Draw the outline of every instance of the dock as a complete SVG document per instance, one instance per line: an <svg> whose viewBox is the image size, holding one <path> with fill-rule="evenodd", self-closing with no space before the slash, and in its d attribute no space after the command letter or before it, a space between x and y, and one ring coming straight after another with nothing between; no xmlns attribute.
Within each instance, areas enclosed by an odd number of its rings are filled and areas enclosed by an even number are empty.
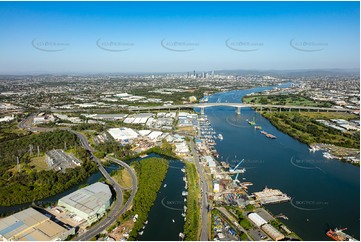
<svg viewBox="0 0 361 242"><path fill-rule="evenodd" d="M256 199L261 205L268 204L279 203L283 202L287 202L291 200L291 198L279 190L275 189L270 189L266 187L263 191L254 193Z"/></svg>
<svg viewBox="0 0 361 242"><path fill-rule="evenodd" d="M266 132L267 131L261 131L260 133L264 134L267 138L274 139L278 138L277 137L271 134Z"/></svg>

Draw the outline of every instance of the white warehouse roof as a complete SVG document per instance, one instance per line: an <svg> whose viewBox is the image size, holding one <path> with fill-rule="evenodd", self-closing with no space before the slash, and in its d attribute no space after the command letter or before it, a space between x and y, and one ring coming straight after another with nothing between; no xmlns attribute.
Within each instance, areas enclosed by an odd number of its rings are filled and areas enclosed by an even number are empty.
<svg viewBox="0 0 361 242"><path fill-rule="evenodd" d="M216 167L216 164L214 160L211 156L206 156L204 157L206 161L207 162L209 167Z"/></svg>
<svg viewBox="0 0 361 242"><path fill-rule="evenodd" d="M255 222L256 226L261 227L263 225L267 223L267 221L265 220L260 216L256 213L250 213L249 215L248 213L248 217L254 224Z"/></svg>
<svg viewBox="0 0 361 242"><path fill-rule="evenodd" d="M64 197L59 200L59 205L65 204L78 210L88 215L92 215L96 213L99 209L110 201L112 195L109 186L99 182L93 184L78 190Z"/></svg>
<svg viewBox="0 0 361 242"><path fill-rule="evenodd" d="M125 128L125 127L123 128L112 128L108 130L108 132L114 139L119 141L120 140L124 140L133 139L138 137L138 133L134 131L134 130L130 128Z"/></svg>
<svg viewBox="0 0 361 242"><path fill-rule="evenodd" d="M153 140L156 139L161 135L162 135L163 132L159 131L155 131L151 132L148 136L148 138L153 139Z"/></svg>

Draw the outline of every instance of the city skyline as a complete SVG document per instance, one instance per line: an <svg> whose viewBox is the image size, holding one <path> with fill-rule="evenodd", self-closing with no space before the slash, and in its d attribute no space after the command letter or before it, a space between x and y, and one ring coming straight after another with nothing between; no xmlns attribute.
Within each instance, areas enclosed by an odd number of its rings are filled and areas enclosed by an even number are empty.
<svg viewBox="0 0 361 242"><path fill-rule="evenodd" d="M359 6L358 2L161 2L28 2L0 2L1 41L0 74L63 73L132 73L205 71L216 70L279 70L358 69L360 64L359 59Z"/></svg>

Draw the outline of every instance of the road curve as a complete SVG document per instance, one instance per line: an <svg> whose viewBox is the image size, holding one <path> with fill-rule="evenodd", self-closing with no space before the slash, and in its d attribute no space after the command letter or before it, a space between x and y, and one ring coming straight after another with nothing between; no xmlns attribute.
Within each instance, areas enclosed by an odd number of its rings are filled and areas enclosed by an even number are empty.
<svg viewBox="0 0 361 242"><path fill-rule="evenodd" d="M126 211L127 211L131 204L134 198L137 191L137 178L130 166L124 162L114 158L108 157L107 158L107 159L118 164L128 170L129 174L131 175L132 181L132 185L133 187L132 192L129 198L125 204L122 208L120 208L122 204L121 189L119 193L117 192L117 201L121 202L117 202L114 208L110 214L109 213L105 219L104 219L98 224L93 227L88 231L84 234L83 234L74 239L76 240L83 241L88 241L95 236L103 231L108 227L122 214ZM115 187L120 188L119 184L113 181L113 186L115 189L114 184L118 185ZM120 193L120 198L118 198L118 193L119 195Z"/></svg>
<svg viewBox="0 0 361 242"><path fill-rule="evenodd" d="M113 223L122 214L128 209L134 197L137 190L137 179L134 173L129 166L125 163L121 161L117 160L116 164L117 163L122 166L128 170L132 177L133 187L131 195L124 206L122 208L122 187L116 182L112 178L102 165L99 159L93 155L94 149L95 148L91 147L86 137L82 133L72 130L68 128L60 128L60 129L69 131L75 134L80 140L82 147L88 151L91 158L97 165L99 170L102 174L108 181L115 191L116 193L116 197L115 204L112 205L113 208L109 214L98 223L89 230L79 236L75 237L74 240L81 241L88 241L95 236L103 231ZM48 132L56 130L55 128L45 128L33 127L29 126L29 121L31 124L31 120L36 114L31 114L25 119L20 122L18 126L20 128L26 129L33 132Z"/></svg>

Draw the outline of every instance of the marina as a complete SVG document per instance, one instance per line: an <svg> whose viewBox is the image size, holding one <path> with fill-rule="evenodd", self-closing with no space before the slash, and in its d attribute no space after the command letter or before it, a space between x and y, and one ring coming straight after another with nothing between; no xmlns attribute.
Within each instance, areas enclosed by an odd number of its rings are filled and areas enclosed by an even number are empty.
<svg viewBox="0 0 361 242"><path fill-rule="evenodd" d="M185 197L181 195L185 185L185 181L183 179L185 173L181 170L184 169L184 164L178 160L168 160L171 164L165 179L157 195L157 197L148 215L147 221L144 224L144 226L138 235L137 240L144 241L162 241L166 240L175 241L179 240L179 235L183 233L184 229L184 219L183 214L185 214L184 205L186 204Z"/></svg>
<svg viewBox="0 0 361 242"><path fill-rule="evenodd" d="M327 240L325 224L331 224L335 226L342 224L348 227L348 233L357 239L359 235L359 191L360 187L359 180L360 176L359 169L334 159L328 159L315 147L306 145L279 131L267 120L250 108L242 109L241 114L237 115L232 108L224 108L214 107L205 110L208 121L217 132L222 134L225 138L222 142L218 142L214 147L221 158L218 158L216 170L222 167L224 173L217 173L219 180L214 196L214 202L222 200L227 204L235 204L242 206L252 201L252 195L247 196L244 190L238 182L233 182L235 175L231 175L227 169L233 168L240 160L227 158L228 157L242 157L246 161L241 165L247 171L239 176L237 180L254 182L252 186L247 186L247 193L262 191L266 186L282 191L288 197L293 198L293 204L306 204L295 208L290 202L272 203L263 205L274 214L284 214L288 219L283 219L286 227L298 234L303 240ZM252 89L226 92L208 96L209 102L215 102L219 99L225 102L238 102L245 95L249 93L272 89L272 86ZM256 128L247 122L254 119L258 121L256 126L260 126L269 133L277 137L271 142L254 132ZM345 207L345 201L339 197L348 197L348 205ZM311 213L305 213L304 209L310 209ZM227 176L231 176L232 181L227 180ZM343 207L343 211L339 211L338 207ZM289 200L285 196L283 200ZM292 156L294 161L299 163L292 162Z"/></svg>

